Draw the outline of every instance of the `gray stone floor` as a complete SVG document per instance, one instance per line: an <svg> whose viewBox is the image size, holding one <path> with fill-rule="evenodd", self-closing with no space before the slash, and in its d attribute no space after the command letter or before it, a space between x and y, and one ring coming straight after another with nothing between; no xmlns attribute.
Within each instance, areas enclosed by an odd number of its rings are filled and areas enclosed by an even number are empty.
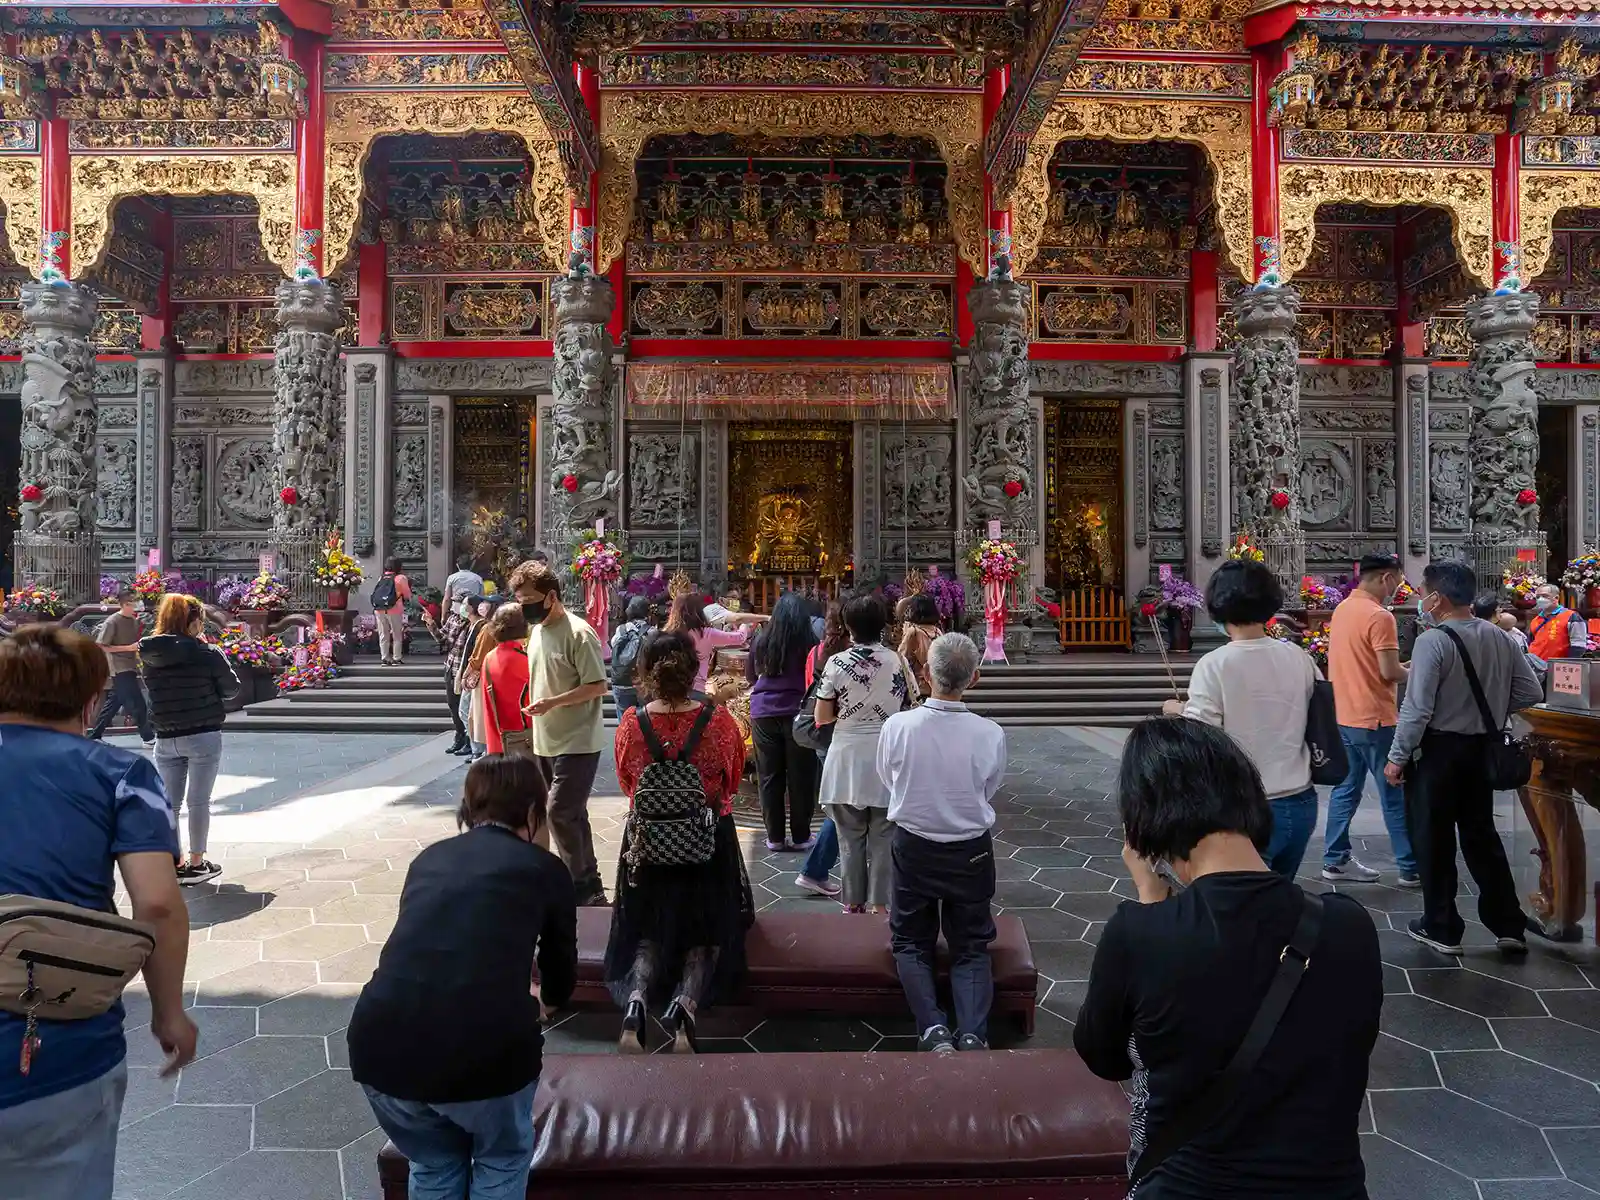
<svg viewBox="0 0 1600 1200"><path fill-rule="evenodd" d="M463 771L414 738L258 735L229 739L224 775L256 781L233 796L237 814L217 827L250 837L212 845L226 875L191 895L190 1003L201 1030L201 1057L173 1081L156 1078L159 1055L147 1033L148 1003L135 989L128 998L130 1084L119 1153L118 1200L348 1200L377 1196L374 1158L382 1139L347 1068L342 1030L393 920L406 865L423 844L454 834L453 812ZM1387 997L1362 1130L1373 1200L1562 1200L1600 1194L1600 959L1593 946L1558 948L1539 943L1524 964L1501 961L1466 901L1468 953L1459 960L1438 955L1406 938L1403 922L1421 907L1416 894L1380 885L1352 886L1379 924ZM1115 740L1060 730L1013 730L1010 774L999 802L1000 906L1024 917L1041 973L1039 1029L1029 1045L1068 1046L1100 927L1131 890L1122 871L1113 788ZM707 1013L700 1026L704 1051L902 1049L912 1045L909 1019L792 1018L767 1021L737 1010ZM752 879L764 908L824 908L792 885L797 856L768 854L752 829L744 839ZM579 1014L556 1021L546 1044L550 1053L612 1053L619 1023L615 1015ZM591 808L608 878L614 871L620 800L608 768ZM1371 796L1355 824L1360 857L1392 874L1393 863ZM1523 849L1508 807L1503 824L1520 867ZM1318 836L1305 860L1313 873L1321 861ZM287 837L291 820L314 837Z"/></svg>

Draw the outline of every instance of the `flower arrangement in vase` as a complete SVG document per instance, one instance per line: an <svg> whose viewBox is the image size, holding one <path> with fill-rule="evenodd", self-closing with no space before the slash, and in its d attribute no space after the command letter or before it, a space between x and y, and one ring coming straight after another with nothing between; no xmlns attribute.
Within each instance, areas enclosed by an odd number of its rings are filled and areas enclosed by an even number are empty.
<svg viewBox="0 0 1600 1200"><path fill-rule="evenodd" d="M584 582L609 586L622 578L626 567L627 557L625 550L614 541L589 529L575 547L573 553L572 570Z"/></svg>
<svg viewBox="0 0 1600 1200"><path fill-rule="evenodd" d="M1302 576L1300 591L1300 598L1305 608L1317 610L1332 610L1344 597L1344 593L1334 585L1310 575Z"/></svg>
<svg viewBox="0 0 1600 1200"><path fill-rule="evenodd" d="M1203 595L1193 583L1173 572L1161 581L1160 606L1166 611L1171 648L1177 652L1186 652L1191 649L1191 635L1195 612L1206 607Z"/></svg>
<svg viewBox="0 0 1600 1200"><path fill-rule="evenodd" d="M1229 548L1227 558L1234 560L1240 560L1258 562L1265 562L1265 553L1260 547L1256 545L1248 531L1240 531Z"/></svg>
<svg viewBox="0 0 1600 1200"><path fill-rule="evenodd" d="M1022 559L1014 544L1006 540L984 539L972 547L967 556L968 566L983 584L997 583L1008 584L1017 578L1022 569Z"/></svg>
<svg viewBox="0 0 1600 1200"><path fill-rule="evenodd" d="M1584 607L1591 611L1600 609L1600 551L1586 547L1568 563L1561 577L1562 586L1582 594Z"/></svg>
<svg viewBox="0 0 1600 1200"><path fill-rule="evenodd" d="M290 588L286 582L270 572L263 571L252 580L244 591L237 604L238 609L264 611L284 608L290 600Z"/></svg>
<svg viewBox="0 0 1600 1200"><path fill-rule="evenodd" d="M331 529L313 570L314 578L318 584L328 589L328 609L341 610L347 607L350 588L360 584L363 574L360 564L346 551L341 531Z"/></svg>
<svg viewBox="0 0 1600 1200"><path fill-rule="evenodd" d="M65 614L66 607L57 589L41 587L29 581L5 596L4 613L28 617L36 620L56 618Z"/></svg>
<svg viewBox="0 0 1600 1200"><path fill-rule="evenodd" d="M1533 570L1531 566L1523 563L1517 563L1504 569L1502 578L1503 584L1513 606L1520 609L1528 609L1533 607L1536 591L1547 583L1546 579Z"/></svg>
<svg viewBox="0 0 1600 1200"><path fill-rule="evenodd" d="M965 607L966 595L965 588L957 577L938 573L935 567L926 580L924 590L933 600L939 612L942 624L948 630L958 629Z"/></svg>
<svg viewBox="0 0 1600 1200"><path fill-rule="evenodd" d="M149 604L159 600L166 590L166 579L162 572L154 568L148 568L138 572L132 577L129 586L142 600Z"/></svg>

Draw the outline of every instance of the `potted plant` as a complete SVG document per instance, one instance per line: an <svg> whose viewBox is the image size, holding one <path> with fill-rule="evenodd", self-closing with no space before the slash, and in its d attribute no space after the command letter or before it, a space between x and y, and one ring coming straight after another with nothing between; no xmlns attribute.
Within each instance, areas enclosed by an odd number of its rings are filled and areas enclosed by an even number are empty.
<svg viewBox="0 0 1600 1200"><path fill-rule="evenodd" d="M1591 613L1600 609L1600 551L1585 548L1567 564L1561 578L1562 586L1581 595L1583 608Z"/></svg>
<svg viewBox="0 0 1600 1200"><path fill-rule="evenodd" d="M249 704L275 697L276 690L273 680L274 673L281 667L280 644L276 638L259 639L253 636L245 629L231 628L223 631L217 642L218 648L229 661L241 683L239 695L225 705L229 711L235 711Z"/></svg>
<svg viewBox="0 0 1600 1200"><path fill-rule="evenodd" d="M235 611L254 636L260 638L264 636L273 612L284 608L290 598L290 590L287 583L272 573L263 571L249 582L237 599Z"/></svg>
<svg viewBox="0 0 1600 1200"><path fill-rule="evenodd" d="M1314 576L1307 575L1302 577L1300 591L1300 599L1303 607L1310 613L1324 614L1330 613L1345 596L1338 587Z"/></svg>
<svg viewBox="0 0 1600 1200"><path fill-rule="evenodd" d="M157 605L166 590L166 577L158 570L153 567L138 572L133 576L129 586L140 598L146 608L151 609Z"/></svg>
<svg viewBox="0 0 1600 1200"><path fill-rule="evenodd" d="M331 610L343 610L348 606L349 590L362 582L363 572L358 562L347 553L340 530L331 529L314 569L314 577L317 583L327 589L327 607Z"/></svg>
<svg viewBox="0 0 1600 1200"><path fill-rule="evenodd" d="M1161 606L1165 611L1170 647L1174 652L1188 652L1192 646L1191 638L1195 611L1205 608L1204 596L1190 581L1174 573L1161 580Z"/></svg>

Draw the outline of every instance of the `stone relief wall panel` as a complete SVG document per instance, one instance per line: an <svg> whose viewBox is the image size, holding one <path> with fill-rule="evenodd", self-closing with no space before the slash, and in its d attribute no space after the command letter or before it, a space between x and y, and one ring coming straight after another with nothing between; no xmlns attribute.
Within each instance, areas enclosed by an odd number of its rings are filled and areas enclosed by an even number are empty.
<svg viewBox="0 0 1600 1200"><path fill-rule="evenodd" d="M1185 440L1181 435L1153 434L1149 440L1148 488L1150 524L1153 531L1167 533L1180 533L1184 531L1185 466ZM1155 425L1156 412L1152 408L1151 421ZM1182 412L1180 408L1177 412L1181 422Z"/></svg>
<svg viewBox="0 0 1600 1200"><path fill-rule="evenodd" d="M698 529L701 511L700 494L701 432L697 422L682 429L638 423L629 425L627 456L627 527L631 533Z"/></svg>
<svg viewBox="0 0 1600 1200"><path fill-rule="evenodd" d="M942 424L901 427L885 424L881 432L880 510L882 539L894 538L903 560L908 539L914 550L921 538L912 535L953 533L955 526L954 466L955 434L952 424ZM949 539L932 538L932 545L944 545ZM894 556L885 544L885 558L892 562Z"/></svg>
<svg viewBox="0 0 1600 1200"><path fill-rule="evenodd" d="M170 566L188 576L214 581L222 575L255 573L260 554L271 549L269 531L275 493L272 431L271 362L243 361L239 362L180 362L175 364L171 477L167 481L172 531Z"/></svg>
<svg viewBox="0 0 1600 1200"><path fill-rule="evenodd" d="M135 504L137 493L137 439L131 436L102 436L98 440L97 457L96 520L100 532L133 530L135 523Z"/></svg>

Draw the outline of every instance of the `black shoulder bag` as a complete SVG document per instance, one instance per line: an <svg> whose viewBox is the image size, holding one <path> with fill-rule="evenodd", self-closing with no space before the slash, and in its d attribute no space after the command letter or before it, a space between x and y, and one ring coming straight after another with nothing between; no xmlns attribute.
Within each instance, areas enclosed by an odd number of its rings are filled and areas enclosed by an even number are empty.
<svg viewBox="0 0 1600 1200"><path fill-rule="evenodd" d="M1309 965L1320 934L1324 906L1323 897L1302 891L1303 911L1290 941L1280 952L1278 969L1254 1019L1229 1063L1209 1086L1155 1134L1140 1155L1129 1175L1129 1195L1172 1154L1206 1131L1235 1105L1241 1088L1266 1049Z"/></svg>
<svg viewBox="0 0 1600 1200"><path fill-rule="evenodd" d="M1310 758L1312 784L1334 786L1343 782L1349 771L1348 758L1339 729L1333 686L1328 680L1318 677L1314 681L1308 704L1305 740Z"/></svg>
<svg viewBox="0 0 1600 1200"><path fill-rule="evenodd" d="M1496 725L1473 663L1459 634L1447 626L1439 628L1452 640L1461 659L1465 673L1488 738L1484 752L1484 767L1487 779L1495 790L1518 790L1529 782L1532 772L1532 756L1525 744L1515 738L1501 725Z"/></svg>

